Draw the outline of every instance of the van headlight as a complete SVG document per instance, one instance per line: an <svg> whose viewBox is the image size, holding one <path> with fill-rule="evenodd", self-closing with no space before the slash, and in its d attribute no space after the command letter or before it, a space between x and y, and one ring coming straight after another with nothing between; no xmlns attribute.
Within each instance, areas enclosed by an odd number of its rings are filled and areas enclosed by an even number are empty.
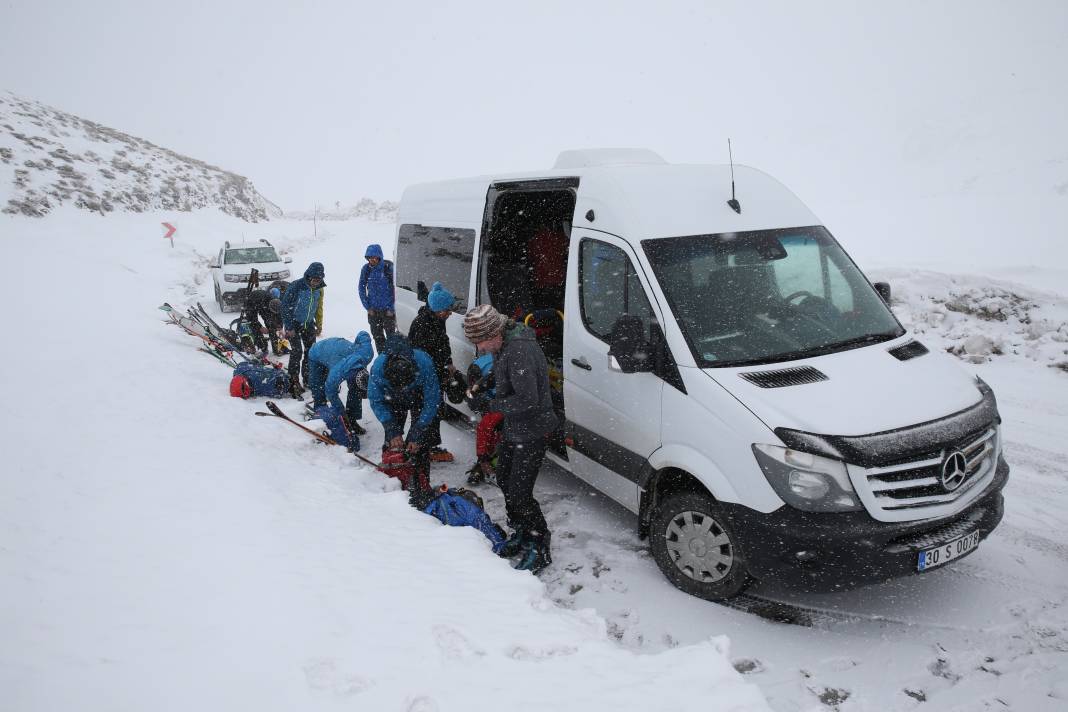
<svg viewBox="0 0 1068 712"><path fill-rule="evenodd" d="M829 512L857 511L863 508L849 479L845 464L841 461L791 449L781 446L765 444L753 444L753 452L769 483L784 502L802 511Z"/></svg>

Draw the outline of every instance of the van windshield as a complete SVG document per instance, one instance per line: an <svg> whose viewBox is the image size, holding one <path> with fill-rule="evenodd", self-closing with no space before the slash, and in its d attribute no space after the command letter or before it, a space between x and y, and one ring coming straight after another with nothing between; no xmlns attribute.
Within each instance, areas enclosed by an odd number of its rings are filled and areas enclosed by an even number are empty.
<svg viewBox="0 0 1068 712"><path fill-rule="evenodd" d="M274 247L263 247L239 248L225 250L225 264L251 264L273 262L279 261L277 254Z"/></svg>
<svg viewBox="0 0 1068 712"><path fill-rule="evenodd" d="M893 339L905 331L856 266L822 226L798 228L643 240L642 246L695 357L700 367L724 367L778 362L830 353Z"/></svg>

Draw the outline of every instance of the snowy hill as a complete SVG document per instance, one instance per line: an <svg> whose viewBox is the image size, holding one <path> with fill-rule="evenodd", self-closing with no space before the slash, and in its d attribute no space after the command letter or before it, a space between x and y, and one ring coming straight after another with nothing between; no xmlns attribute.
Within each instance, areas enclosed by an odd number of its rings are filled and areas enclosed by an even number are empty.
<svg viewBox="0 0 1068 712"><path fill-rule="evenodd" d="M38 218L65 204L103 214L118 211L143 212L157 210L189 211L213 206L227 214L255 223L280 214L280 210L258 192L247 178L160 147L145 140L5 92L0 95L0 211Z"/></svg>

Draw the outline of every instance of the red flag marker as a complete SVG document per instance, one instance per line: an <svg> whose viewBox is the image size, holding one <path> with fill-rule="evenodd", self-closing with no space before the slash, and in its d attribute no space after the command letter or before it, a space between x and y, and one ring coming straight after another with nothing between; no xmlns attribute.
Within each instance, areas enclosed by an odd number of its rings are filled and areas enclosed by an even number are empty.
<svg viewBox="0 0 1068 712"><path fill-rule="evenodd" d="M169 223L163 221L162 225L168 230L164 236L163 235L164 239L170 239L172 248L173 248L173 235L176 231L175 227Z"/></svg>

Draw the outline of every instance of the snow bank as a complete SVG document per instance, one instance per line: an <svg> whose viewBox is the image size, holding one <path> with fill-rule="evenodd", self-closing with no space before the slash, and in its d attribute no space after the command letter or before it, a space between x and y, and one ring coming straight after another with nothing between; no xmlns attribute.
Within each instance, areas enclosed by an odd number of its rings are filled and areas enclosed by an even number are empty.
<svg viewBox="0 0 1068 712"><path fill-rule="evenodd" d="M763 694L732 669L723 637L651 655L631 652L610 639L604 620L590 610L568 611L553 605L540 581L492 555L487 541L474 530L446 528L411 509L393 481L358 465L340 449L318 446L281 421L252 417L260 405L227 397L228 369L196 351L193 339L161 321L158 304L210 303L211 285L203 268L223 239L237 240L250 226L214 212L98 216L63 207L43 221L0 216L0 228L14 266L6 311L17 328L0 378L10 404L0 417L4 457L0 511L0 684L11 710L355 709L380 710L766 710ZM333 239L353 243L351 264L327 263L326 333L348 333L357 315L353 289L363 243L388 240L388 224L333 223ZM314 245L308 224L273 221L251 237L268 237L286 252ZM162 238L161 220L178 225L174 248ZM316 254L309 250L295 254L298 274Z"/></svg>
<svg viewBox="0 0 1068 712"><path fill-rule="evenodd" d="M971 363L983 363L999 357L1017 358L1068 371L1068 296L1010 281L1000 280L985 276L950 274L932 271L883 269L872 271L871 278L890 282L892 287L892 308L902 323L934 348L941 348Z"/></svg>

